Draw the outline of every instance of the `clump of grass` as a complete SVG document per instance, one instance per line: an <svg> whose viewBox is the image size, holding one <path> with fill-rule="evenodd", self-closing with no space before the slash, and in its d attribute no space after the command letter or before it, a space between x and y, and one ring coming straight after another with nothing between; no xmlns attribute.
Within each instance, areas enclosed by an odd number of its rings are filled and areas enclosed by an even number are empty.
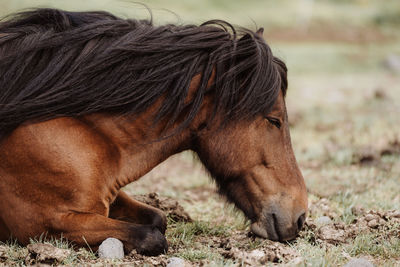
<svg viewBox="0 0 400 267"><path fill-rule="evenodd" d="M265 242L266 241L259 238L257 238L253 240L251 239L248 241L247 248L250 250L256 249L262 246Z"/></svg>
<svg viewBox="0 0 400 267"><path fill-rule="evenodd" d="M45 234L41 234L39 237L30 239L30 243L33 244L40 243L49 244L55 247L62 249L73 249L73 246L71 242L70 242L62 236L59 238L49 237Z"/></svg>
<svg viewBox="0 0 400 267"><path fill-rule="evenodd" d="M222 266L227 266L227 263L223 256L218 253L217 253L211 248L207 246L202 246L193 248L182 250L174 254L174 256L193 262L199 261L203 261L205 260L213 263L209 265L211 266L215 266L217 262L218 264Z"/></svg>
<svg viewBox="0 0 400 267"><path fill-rule="evenodd" d="M354 207L355 203L353 193L352 191L347 190L343 192L340 192L331 199L336 202L341 210L339 220L345 222L343 223L349 224L353 222L356 218L357 216L353 214L352 208Z"/></svg>
<svg viewBox="0 0 400 267"><path fill-rule="evenodd" d="M92 260L96 260L97 258L96 254L88 247L89 250L82 248L76 249L73 244L62 236L59 238L54 238L52 237L48 238L47 235L42 234L37 238L29 240L31 244L40 243L49 244L55 247L62 249L67 249L71 251L70 255L64 260L63 260L62 264L67 265L72 265L86 262Z"/></svg>
<svg viewBox="0 0 400 267"><path fill-rule="evenodd" d="M301 256L304 260L300 266L341 266L345 261L341 246L330 246L328 247L324 244L316 246L314 242L314 244L309 243L308 241L303 239L299 239L293 246L293 247Z"/></svg>
<svg viewBox="0 0 400 267"><path fill-rule="evenodd" d="M196 221L188 223L182 222L178 222L171 226L167 233L167 237L173 244L177 244L181 243L186 244L190 244L194 240L196 236L216 236L225 237L229 235L230 227L223 225L215 225L211 226L209 222L201 221Z"/></svg>
<svg viewBox="0 0 400 267"><path fill-rule="evenodd" d="M213 257L213 254L208 250L189 249L176 253L175 256L190 261L196 261L201 260L208 259Z"/></svg>
<svg viewBox="0 0 400 267"><path fill-rule="evenodd" d="M375 257L379 257L383 259L387 259L391 258L400 257L400 238L395 236L391 236L384 238L381 234L377 233L366 233L368 234L363 234L356 237L353 243L349 248L348 253L353 256L363 255L367 254Z"/></svg>
<svg viewBox="0 0 400 267"><path fill-rule="evenodd" d="M4 246L7 248L6 253L6 258L4 262L0 262L0 263L5 265L6 266L13 266L11 265L18 266L23 266L25 263L25 259L28 253L28 250L24 247L20 246L15 240L12 240L5 243L1 242L0 241L0 246Z"/></svg>

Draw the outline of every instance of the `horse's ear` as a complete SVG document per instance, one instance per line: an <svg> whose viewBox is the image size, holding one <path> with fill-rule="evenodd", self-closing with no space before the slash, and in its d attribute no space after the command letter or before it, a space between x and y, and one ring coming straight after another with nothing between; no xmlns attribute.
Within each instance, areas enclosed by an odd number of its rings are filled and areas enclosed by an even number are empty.
<svg viewBox="0 0 400 267"><path fill-rule="evenodd" d="M251 35L248 33L244 34L239 40L239 41L243 41L251 39L253 39Z"/></svg>
<svg viewBox="0 0 400 267"><path fill-rule="evenodd" d="M257 35L261 37L263 37L264 29L265 28L260 27L262 28L259 28L256 32Z"/></svg>

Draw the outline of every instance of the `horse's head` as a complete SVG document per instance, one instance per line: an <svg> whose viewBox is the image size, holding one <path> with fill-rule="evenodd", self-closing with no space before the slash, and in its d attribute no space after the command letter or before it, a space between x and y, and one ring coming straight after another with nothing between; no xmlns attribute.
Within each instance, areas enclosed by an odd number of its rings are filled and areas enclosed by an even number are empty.
<svg viewBox="0 0 400 267"><path fill-rule="evenodd" d="M291 144L284 94L286 87L280 92L271 111L267 114L261 114L250 120L240 120L226 123L222 128L219 123L212 123L206 128L200 131L195 139L194 149L202 161L214 177L222 194L226 195L228 199L236 204L252 222L251 229L254 233L265 238L282 241L293 239L302 227L305 220L307 209L307 194L304 180L297 164Z"/></svg>

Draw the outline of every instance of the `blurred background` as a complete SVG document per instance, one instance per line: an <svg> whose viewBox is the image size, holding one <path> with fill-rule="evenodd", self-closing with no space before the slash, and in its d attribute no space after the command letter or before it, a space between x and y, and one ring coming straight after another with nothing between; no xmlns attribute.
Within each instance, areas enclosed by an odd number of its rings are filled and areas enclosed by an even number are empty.
<svg viewBox="0 0 400 267"><path fill-rule="evenodd" d="M155 24L172 23L190 23L199 24L210 19L220 19L255 30L259 27L265 27L264 36L274 53L287 63L289 71L289 86L287 101L293 146L308 187L310 203L310 219L326 214L336 221L350 223L357 215L351 210L355 207L380 210L400 210L400 0L282 0L278 1L268 0L188 0L184 1L142 0L152 11ZM219 224L240 225L236 222L238 215L215 194L215 186L195 158L189 153L183 153L168 160L137 183L128 186L126 190L133 193L157 192L161 195L177 198L193 218ZM148 10L130 1L92 0L79 1L73 0L0 0L0 16L32 7L55 7L70 10L106 10L123 17L149 18ZM320 250L321 262L341 262L342 253L327 255L336 251ZM322 200L328 208L329 212L319 209L313 209L312 205ZM394 244L387 247L400 255L400 242L398 238ZM243 226L232 226L242 230ZM310 245L305 240L304 247ZM373 252L361 251L369 255Z"/></svg>

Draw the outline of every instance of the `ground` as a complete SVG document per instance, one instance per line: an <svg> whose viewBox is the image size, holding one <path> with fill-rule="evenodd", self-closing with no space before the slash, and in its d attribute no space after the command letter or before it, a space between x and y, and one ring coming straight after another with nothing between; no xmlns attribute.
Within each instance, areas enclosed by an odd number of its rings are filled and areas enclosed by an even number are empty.
<svg viewBox="0 0 400 267"><path fill-rule="evenodd" d="M400 62L399 2L389 0L384 7L379 1L360 1L315 1L315 15L309 20L306 9L296 20L303 22L304 27L293 27L292 10L283 12L290 5L291 1L282 1L282 6L272 6L264 23L271 23L275 27L266 27L265 36L275 54L287 62L289 69L289 86L287 102L293 147L308 188L309 198L309 212L305 228L297 239L288 243L279 243L257 238L249 234L249 224L241 213L217 194L215 185L194 155L188 152L173 156L139 181L126 187L125 191L133 195L146 195L148 199L158 199L174 207L176 200L193 220L176 215L176 208L165 208L170 213L167 234L170 247L168 254L157 257L143 257L134 253L126 256L124 260L106 262L112 264L165 265L170 257L182 257L188 264L218 266L255 265L341 266L354 257L363 257L378 266L400 266ZM28 249L11 243L0 246L0 265L34 263L36 259L27 259ZM82 249L70 253L60 264L92 264L100 266L105 263L90 251ZM189 9L194 2L189 1L181 7L174 3L170 8L182 15L186 11L197 19L201 17L203 11ZM61 248L69 248L68 242L53 239L52 243ZM222 17L226 12L216 6L210 15ZM241 17L234 22L241 23L245 18ZM160 6L161 1L154 1L154 6ZM236 10L236 3L229 8ZM149 198L147 194L157 192Z"/></svg>

